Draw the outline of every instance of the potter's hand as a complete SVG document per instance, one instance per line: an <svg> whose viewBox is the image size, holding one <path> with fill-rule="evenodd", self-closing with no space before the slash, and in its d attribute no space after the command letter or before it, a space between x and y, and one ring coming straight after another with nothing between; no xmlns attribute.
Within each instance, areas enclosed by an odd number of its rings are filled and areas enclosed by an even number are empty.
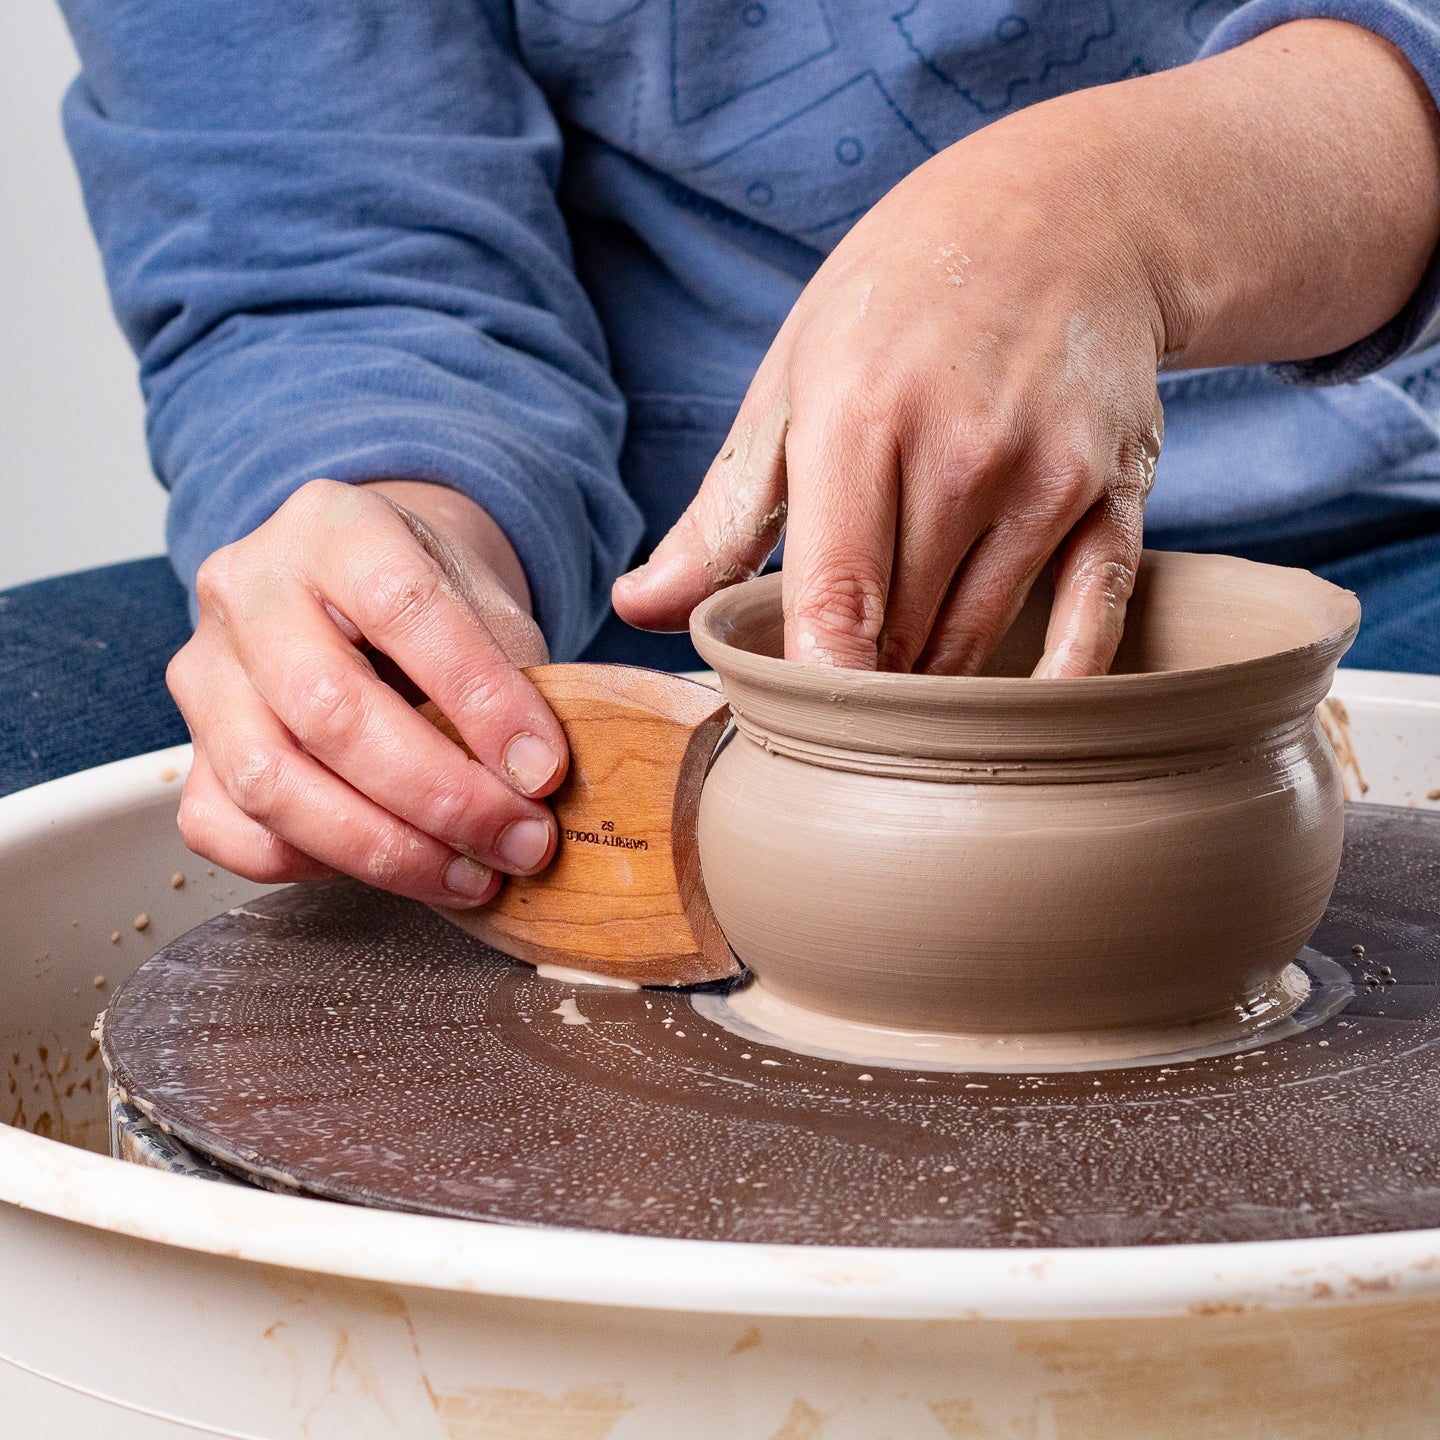
<svg viewBox="0 0 1440 1440"><path fill-rule="evenodd" d="M1094 223L1084 174L1043 184L995 154L993 142L961 143L911 174L853 228L804 291L758 371L734 424L695 501L647 564L617 584L614 603L624 619L643 625L682 625L693 605L721 584L753 574L773 548L788 507L784 578L786 656L854 668L966 674L979 671L1051 557L1057 558L1056 597L1042 674L1103 672L1114 656L1141 546L1142 517L1159 450L1161 420L1155 380L1164 331L1139 257L1124 230Z"/></svg>
<svg viewBox="0 0 1440 1440"><path fill-rule="evenodd" d="M545 661L545 644L527 611L528 591L517 559L495 523L467 498L437 486L400 482L354 487L316 480L299 491L264 526L206 560L197 580L200 616L196 633L172 662L167 679L195 740L195 761L183 795L179 825L190 849L244 876L267 882L306 879L338 871L424 901L466 908L491 899L502 881L496 871L531 873L547 864L556 843L553 816L540 800L561 782L567 757L563 731L519 667ZM366 658L368 644L439 705L479 759L474 762L417 714Z"/></svg>
<svg viewBox="0 0 1440 1440"><path fill-rule="evenodd" d="M1397 50L1367 31L1332 21L1287 24L1214 59L1031 106L967 138L914 171L857 223L807 285L758 370L734 424L697 497L645 566L616 583L615 606L624 619L647 628L679 628L701 598L763 565L789 515L784 566L785 655L850 667L973 673L981 667L1046 564L1055 561L1056 596L1039 675L1103 673L1119 642L1162 432L1156 369L1324 356L1362 338L1395 314L1419 282L1440 231L1440 125L1426 89Z"/></svg>

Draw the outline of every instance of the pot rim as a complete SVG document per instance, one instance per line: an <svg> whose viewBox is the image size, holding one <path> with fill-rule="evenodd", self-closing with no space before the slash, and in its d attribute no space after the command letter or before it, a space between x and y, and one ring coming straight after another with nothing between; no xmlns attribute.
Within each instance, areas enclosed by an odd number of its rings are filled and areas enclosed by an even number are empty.
<svg viewBox="0 0 1440 1440"><path fill-rule="evenodd" d="M692 642L717 673L737 716L755 729L857 752L991 762L1139 755L1156 756L1234 745L1307 720L1328 690L1337 663L1353 641L1361 618L1356 595L1307 571L1224 556L1148 550L1142 553L1141 571L1242 567L1269 572L1315 609L1315 638L1299 645L1220 664L1127 674L1035 680L1028 677L938 676L850 670L794 662L750 651L728 637L746 613L779 607L783 577L776 572L720 591L697 606L691 617ZM894 737L879 733L887 720L896 726Z"/></svg>

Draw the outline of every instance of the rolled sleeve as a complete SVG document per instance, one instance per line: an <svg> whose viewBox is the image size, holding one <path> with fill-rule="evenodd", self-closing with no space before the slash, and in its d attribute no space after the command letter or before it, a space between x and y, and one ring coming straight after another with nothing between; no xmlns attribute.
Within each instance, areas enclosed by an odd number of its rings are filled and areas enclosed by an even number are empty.
<svg viewBox="0 0 1440 1440"><path fill-rule="evenodd" d="M1440 107L1440 0L1250 0L1228 15L1209 35L1200 52L1201 58L1234 48L1279 25L1307 19L1339 20L1360 26L1391 42L1407 57ZM1270 367L1285 380L1300 384L1338 384L1363 378L1400 358L1440 342L1440 253L1438 249L1414 294L1401 312L1369 335L1333 354L1300 362L1288 362Z"/></svg>
<svg viewBox="0 0 1440 1440"><path fill-rule="evenodd" d="M171 493L171 556L187 584L206 555L254 529L307 480L419 479L446 484L477 500L504 529L526 568L541 625L557 658L579 653L606 613L609 586L638 541L642 522L617 475L624 405L608 371L603 333L571 266L568 237L555 195L561 155L560 133L541 93L515 57L504 6L467 0L365 0L299 5L283 0L195 6L187 0L66 0L83 67L64 114L119 319L140 359L153 463Z"/></svg>

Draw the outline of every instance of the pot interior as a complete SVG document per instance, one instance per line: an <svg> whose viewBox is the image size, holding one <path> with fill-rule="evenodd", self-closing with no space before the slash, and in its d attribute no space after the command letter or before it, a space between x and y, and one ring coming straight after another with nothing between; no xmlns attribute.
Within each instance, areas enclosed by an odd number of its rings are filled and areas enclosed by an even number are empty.
<svg viewBox="0 0 1440 1440"><path fill-rule="evenodd" d="M1121 675L1199 670L1257 659L1328 642L1339 647L1358 626L1359 606L1354 595L1304 570L1267 565L1222 555L1145 551L1127 613L1125 633L1110 674ZM778 659L784 653L780 577L770 576L727 593L724 605L711 609L703 621L714 639L745 652ZM1041 658L1054 591L1047 575L1035 586L1023 610L982 673L995 678L1028 678Z"/></svg>

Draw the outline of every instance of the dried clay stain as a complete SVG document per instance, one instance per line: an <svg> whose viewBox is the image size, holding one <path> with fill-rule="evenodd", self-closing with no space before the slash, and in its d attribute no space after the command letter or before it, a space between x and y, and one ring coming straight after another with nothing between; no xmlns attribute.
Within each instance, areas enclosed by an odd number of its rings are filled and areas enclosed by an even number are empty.
<svg viewBox="0 0 1440 1440"><path fill-rule="evenodd" d="M59 1142L103 1153L108 1150L108 1121L104 1107L105 1079L97 1045L91 1044L81 1061L76 1061L70 1048L55 1038L45 1043L29 1032L15 1038L5 1053L6 1064L3 1076L5 1106L0 1119L11 1126Z"/></svg>
<svg viewBox="0 0 1440 1440"><path fill-rule="evenodd" d="M573 1388L554 1398L540 1391L494 1387L468 1388L435 1396L435 1409L445 1427L448 1440L555 1440L607 1440L623 1414L634 1408L619 1385Z"/></svg>
<svg viewBox="0 0 1440 1440"><path fill-rule="evenodd" d="M796 1397L780 1427L767 1440L821 1440L825 1423L829 1416L813 1407L803 1399Z"/></svg>
<svg viewBox="0 0 1440 1440"><path fill-rule="evenodd" d="M1440 1385L1433 1357L1440 1340L1440 1312L1430 1303L1312 1309L1293 1313L1282 1326L1267 1312L1221 1313L1158 1324L1140 1321L1070 1322L1023 1340L1016 1348L1049 1375L1032 1418L1057 1440L1152 1440L1161 1436L1203 1436L1207 1440L1254 1440L1262 1416L1265 1435L1290 1440L1337 1440L1342 1437L1418 1435L1414 1418L1437 1413ZM982 1427L959 1435L984 1440L1016 1432ZM1373 1384L1375 1357L1382 1357L1383 1381Z"/></svg>
<svg viewBox="0 0 1440 1440"><path fill-rule="evenodd" d="M948 1440L986 1440L995 1433L977 1414L974 1403L967 1399L951 1399L932 1402L928 1408L943 1430Z"/></svg>
<svg viewBox="0 0 1440 1440"><path fill-rule="evenodd" d="M747 1327L731 1346L728 1353L733 1356L758 1348L763 1344L763 1337L758 1327L752 1325Z"/></svg>
<svg viewBox="0 0 1440 1440"><path fill-rule="evenodd" d="M410 1377L397 1373L388 1343L375 1343L398 1320L403 1326L416 1362L414 1375L433 1405L433 1394L424 1371L407 1307L400 1293L384 1286L358 1286L332 1276L300 1271L265 1271L261 1277L284 1309L260 1334L273 1353L266 1358L273 1373L283 1363L291 1385L287 1403L300 1435L309 1437L322 1417L330 1421L322 1431L330 1435L334 1412L368 1415L389 1434L399 1433L399 1418L392 1403L397 1378L403 1386Z"/></svg>

